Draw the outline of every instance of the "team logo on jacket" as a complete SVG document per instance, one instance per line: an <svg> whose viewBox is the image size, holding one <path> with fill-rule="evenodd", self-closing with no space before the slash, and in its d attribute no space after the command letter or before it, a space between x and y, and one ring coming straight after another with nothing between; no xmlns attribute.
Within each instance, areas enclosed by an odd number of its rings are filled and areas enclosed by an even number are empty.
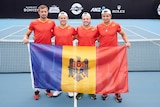
<svg viewBox="0 0 160 107"><path fill-rule="evenodd" d="M68 76L73 78L74 79L79 82L81 80L84 78L88 77L88 59L83 59L85 60L81 61L81 57L77 57L77 59L75 60L72 58L69 59L69 67L68 65L69 75Z"/></svg>

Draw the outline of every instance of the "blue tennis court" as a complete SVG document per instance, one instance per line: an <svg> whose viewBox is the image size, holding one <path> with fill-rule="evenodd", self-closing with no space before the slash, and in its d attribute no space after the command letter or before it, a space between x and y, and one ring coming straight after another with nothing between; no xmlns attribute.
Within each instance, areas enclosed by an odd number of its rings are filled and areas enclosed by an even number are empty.
<svg viewBox="0 0 160 107"><path fill-rule="evenodd" d="M155 107L159 107L160 103L159 95L160 85L159 86L160 76L160 29L159 31L160 20L148 20L144 19L139 20L127 19L114 19L114 21L120 23L127 35L132 45L130 49L128 49L129 74L129 93L122 94L123 101L120 103L115 102L113 94L109 95L109 99L105 101L101 100L101 96L97 95L97 100L91 100L86 94L82 99L77 101L78 107L97 107L101 106L101 107L105 106L114 107L138 107L143 106L148 107L152 106ZM0 107L9 107L13 106L20 107L37 107L35 106L44 107L65 107L74 107L74 98L68 98L66 93L61 94L58 98L47 98L47 97L42 90L40 100L36 101L33 98L33 91L31 85L30 70L29 66L28 57L27 46L22 43L23 36L26 32L31 19L0 19L0 86L1 84L0 93ZM81 20L74 19L70 19L69 24L75 27L81 25ZM95 26L102 21L101 20L93 19L91 25ZM119 43L122 44L122 40L119 36ZM56 24L59 24L57 19L55 19ZM31 42L33 39L33 35L30 38Z"/></svg>
<svg viewBox="0 0 160 107"><path fill-rule="evenodd" d="M158 30L158 26L160 22L158 19L151 20L143 19L139 20L129 19L124 20L124 19L117 19L113 20L115 21L121 24L121 25L127 34L128 38L131 40L139 40L156 39L160 39L160 31ZM23 36L26 32L27 28L29 24L32 19L1 19L0 22L1 23L0 30L0 39L3 40L5 39L10 40L14 39L15 40L22 40ZM81 25L81 20L74 19L70 19L68 23L73 26L76 27L80 25ZM92 22L92 26L95 26L101 22L103 21L97 19L93 19ZM55 20L56 24L59 24L58 20L56 18Z"/></svg>

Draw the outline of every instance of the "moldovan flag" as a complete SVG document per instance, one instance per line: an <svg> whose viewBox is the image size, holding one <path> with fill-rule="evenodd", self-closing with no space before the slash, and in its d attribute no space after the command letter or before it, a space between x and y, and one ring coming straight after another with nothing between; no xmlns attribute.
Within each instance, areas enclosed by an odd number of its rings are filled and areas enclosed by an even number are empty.
<svg viewBox="0 0 160 107"><path fill-rule="evenodd" d="M46 89L63 91L64 92L74 92L92 94L115 93L123 93L128 92L128 66L127 57L126 46L106 47L83 46L62 46L46 45L40 44L30 43L30 50L31 68L31 72L33 76L33 80L34 88Z"/></svg>

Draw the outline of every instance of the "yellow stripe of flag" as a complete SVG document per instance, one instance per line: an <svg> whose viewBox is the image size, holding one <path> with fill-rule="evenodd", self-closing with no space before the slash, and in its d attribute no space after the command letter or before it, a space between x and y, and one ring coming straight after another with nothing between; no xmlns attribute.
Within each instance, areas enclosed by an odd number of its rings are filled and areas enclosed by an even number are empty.
<svg viewBox="0 0 160 107"><path fill-rule="evenodd" d="M62 57L62 79L61 81L62 91L69 92L73 92L74 89L74 92L85 93L91 94L96 92L96 47L88 47L80 46L76 47L68 46L63 46ZM87 62L88 60L88 64Z"/></svg>

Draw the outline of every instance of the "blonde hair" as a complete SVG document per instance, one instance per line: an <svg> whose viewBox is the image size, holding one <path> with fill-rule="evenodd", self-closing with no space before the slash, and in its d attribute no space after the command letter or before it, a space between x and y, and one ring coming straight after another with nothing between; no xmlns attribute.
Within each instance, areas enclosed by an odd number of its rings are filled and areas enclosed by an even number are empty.
<svg viewBox="0 0 160 107"><path fill-rule="evenodd" d="M86 12L84 12L81 17L83 18L85 16L89 16L91 19L91 17L90 13Z"/></svg>
<svg viewBox="0 0 160 107"><path fill-rule="evenodd" d="M62 11L58 14L58 18L59 17L62 15L66 16L67 18L68 16L68 14L66 12Z"/></svg>

